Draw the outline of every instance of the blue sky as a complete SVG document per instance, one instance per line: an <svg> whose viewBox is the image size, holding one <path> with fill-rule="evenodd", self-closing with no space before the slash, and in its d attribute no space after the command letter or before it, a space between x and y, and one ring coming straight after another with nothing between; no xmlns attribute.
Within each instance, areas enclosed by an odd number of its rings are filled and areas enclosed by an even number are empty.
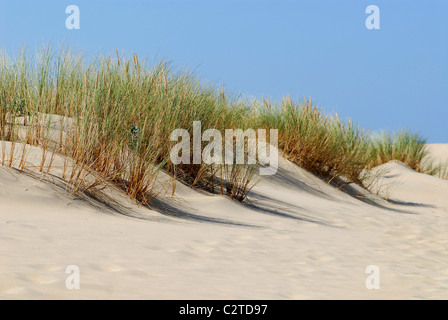
<svg viewBox="0 0 448 320"><path fill-rule="evenodd" d="M0 47L11 54L25 44L31 49L40 48L42 43L64 43L89 55L113 53L116 49L124 53L134 52L153 61L164 58L177 67L186 67L197 72L198 76L205 81L220 85L224 82L227 89L233 93L279 100L288 93L297 100L309 96L315 104L324 107L327 112L336 112L345 117L350 117L362 126L376 131L383 129L394 130L408 128L419 132L433 143L448 142L448 0L409 1L397 0L298 0L294 1L204 0L153 1L83 0L22 1L0 0ZM369 30L365 27L366 7L372 4L380 8L380 30ZM72 3L80 8L80 30L67 30L65 8Z"/></svg>

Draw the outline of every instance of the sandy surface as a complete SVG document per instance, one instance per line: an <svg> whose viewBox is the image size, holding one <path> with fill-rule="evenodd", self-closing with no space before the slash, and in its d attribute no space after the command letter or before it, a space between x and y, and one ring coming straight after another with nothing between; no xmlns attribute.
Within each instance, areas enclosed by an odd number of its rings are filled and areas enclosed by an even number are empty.
<svg viewBox="0 0 448 320"><path fill-rule="evenodd" d="M448 144L427 144L428 151L430 152L430 156L434 158L435 163L440 163L440 162L444 163L448 162Z"/></svg>
<svg viewBox="0 0 448 320"><path fill-rule="evenodd" d="M176 190L178 201L166 204L163 214L134 204L118 196L123 212L113 211L91 199L72 196L56 178L19 174L15 169L0 167L0 299L121 299L134 298L157 299L296 299L311 298L334 299L395 299L448 298L448 181L414 172L400 163L389 163L381 167L386 173L380 182L380 193L390 200L386 201L372 194L357 198L328 184L282 158L278 174L260 181L250 194L248 203L241 204L221 196L201 193L179 184ZM66 289L66 268L74 264L80 269L80 290ZM365 283L368 276L365 271L370 264L380 269L380 289L367 289ZM29 159L39 159L39 150L29 148ZM448 149L446 144L431 147L435 153ZM54 171L61 165L56 158Z"/></svg>

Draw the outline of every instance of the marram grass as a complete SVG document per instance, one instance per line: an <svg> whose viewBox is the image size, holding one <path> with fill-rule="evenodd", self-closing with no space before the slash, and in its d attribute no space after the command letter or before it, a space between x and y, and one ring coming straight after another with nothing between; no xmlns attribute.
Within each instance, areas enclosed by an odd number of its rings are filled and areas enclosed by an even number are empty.
<svg viewBox="0 0 448 320"><path fill-rule="evenodd" d="M234 199L243 200L255 182L257 165L225 165L187 164L173 165L170 160L170 151L174 143L169 140L172 130L182 128L192 134L193 121L201 121L202 130L213 128L223 132L227 129L278 129L280 150L283 156L306 169L328 180L339 177L363 185L366 170L391 160L400 160L419 172L431 171L423 166L423 160L426 154L425 141L420 136L406 132L372 138L367 131L360 128L350 120L343 121L335 115L327 115L308 100L298 104L287 97L278 105L265 101L253 103L233 97L220 88L201 83L193 73L175 70L165 61L150 66L135 55L126 59L117 54L88 60L68 49L54 49L50 47L33 56L24 51L13 60L4 53L0 54L0 140L11 141L14 147L8 156L1 150L0 164L11 167L15 149L26 149L26 145L39 146L44 150L39 171L49 173L56 153L66 158L62 176L76 191L92 189L106 183L113 183L134 199L146 204L159 195L157 177L161 170L171 175L176 180L195 188L201 188L227 195ZM20 170L26 169L26 152L21 152ZM443 175L442 168L433 168L431 173ZM94 174L95 179L86 179Z"/></svg>
<svg viewBox="0 0 448 320"><path fill-rule="evenodd" d="M124 59L119 56L100 57L88 63L79 55L74 55L66 50L53 51L50 47L36 57L28 57L25 51L14 61L3 54L0 63L0 139L42 146L46 153L59 152L72 159L75 165L69 174L64 171L64 178L78 190L83 184L86 170L96 172L104 181L112 182L121 187L130 196L146 204L159 193L155 189L157 173L162 169L191 186L219 189L236 199L243 200L249 188L252 166L242 165L230 175L220 178L218 187L214 178L219 169L215 166L202 164L173 166L169 160L171 145L169 137L173 129L184 128L191 132L193 121L200 120L203 127L221 130L228 128L245 128L249 113L248 106L212 87L204 85L191 73L173 71L167 63L161 62L149 68L133 54L132 59ZM75 125L59 139L50 138L50 129L41 116L46 114L63 116ZM22 119L27 125L26 139L19 139L20 125L16 119ZM41 171L48 171L43 157Z"/></svg>
<svg viewBox="0 0 448 320"><path fill-rule="evenodd" d="M336 116L329 116L324 114L322 109L314 106L308 101L298 104L287 97L282 102L280 107L272 105L268 102L264 101L258 120L260 126L279 128L279 146L283 152L283 156L308 170L325 178L332 179L343 176L353 182L361 184L364 178L363 171L370 161L367 151L369 146L368 133L361 129L350 120L344 122Z"/></svg>
<svg viewBox="0 0 448 320"><path fill-rule="evenodd" d="M392 160L397 160L402 162L411 168L419 172L424 172L423 161L428 155L428 152L425 146L427 140L423 138L418 134L407 130L405 131L399 131L392 134L384 131L380 135L373 137L370 146L370 154L372 159L371 166L382 164Z"/></svg>

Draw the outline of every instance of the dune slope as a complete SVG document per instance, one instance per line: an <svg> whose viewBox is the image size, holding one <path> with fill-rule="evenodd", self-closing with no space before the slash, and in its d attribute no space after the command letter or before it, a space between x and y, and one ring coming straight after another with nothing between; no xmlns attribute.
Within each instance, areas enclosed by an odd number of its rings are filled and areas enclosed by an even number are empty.
<svg viewBox="0 0 448 320"><path fill-rule="evenodd" d="M180 184L176 188L176 200L158 199L153 209L138 206L124 198L118 200L122 209L113 209L87 196L73 196L58 181L18 172L12 168L0 167L0 299L126 299L134 298L157 299L305 299L311 298L334 299L375 299L448 298L448 196L448 181L417 173L400 163L389 163L378 169L386 172L379 182L382 187L379 192L388 197L388 202L375 195L361 192L357 196L329 185L288 161L281 159L278 174L260 181L251 192L246 203L238 203L225 197L198 192ZM74 264L80 269L80 290L66 289L66 268ZM365 271L370 264L380 269L380 289L367 289L365 283L368 276Z"/></svg>

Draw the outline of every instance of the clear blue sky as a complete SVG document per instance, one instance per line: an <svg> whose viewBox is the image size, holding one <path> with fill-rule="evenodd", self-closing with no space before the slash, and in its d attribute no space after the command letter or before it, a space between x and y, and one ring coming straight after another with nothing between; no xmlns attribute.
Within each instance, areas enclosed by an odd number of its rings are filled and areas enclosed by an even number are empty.
<svg viewBox="0 0 448 320"><path fill-rule="evenodd" d="M75 0L41 0L0 0L0 47L10 54L25 44L32 49L41 47L42 42L64 43L90 54L115 52L115 48L124 53L134 52L151 60L164 58L173 62L174 66L195 69L201 79L218 85L224 82L229 90L235 93L278 100L288 94L297 99L310 96L314 103L325 108L329 112L336 112L345 117L351 117L362 126L373 130L409 128L426 136L429 142L448 142L448 1L444 0L337 0L256 1L242 0L179 0L175 1ZM369 30L365 27L366 7L372 3L380 8L380 30ZM73 3L80 8L80 30L68 30L65 26L66 17L65 8Z"/></svg>

